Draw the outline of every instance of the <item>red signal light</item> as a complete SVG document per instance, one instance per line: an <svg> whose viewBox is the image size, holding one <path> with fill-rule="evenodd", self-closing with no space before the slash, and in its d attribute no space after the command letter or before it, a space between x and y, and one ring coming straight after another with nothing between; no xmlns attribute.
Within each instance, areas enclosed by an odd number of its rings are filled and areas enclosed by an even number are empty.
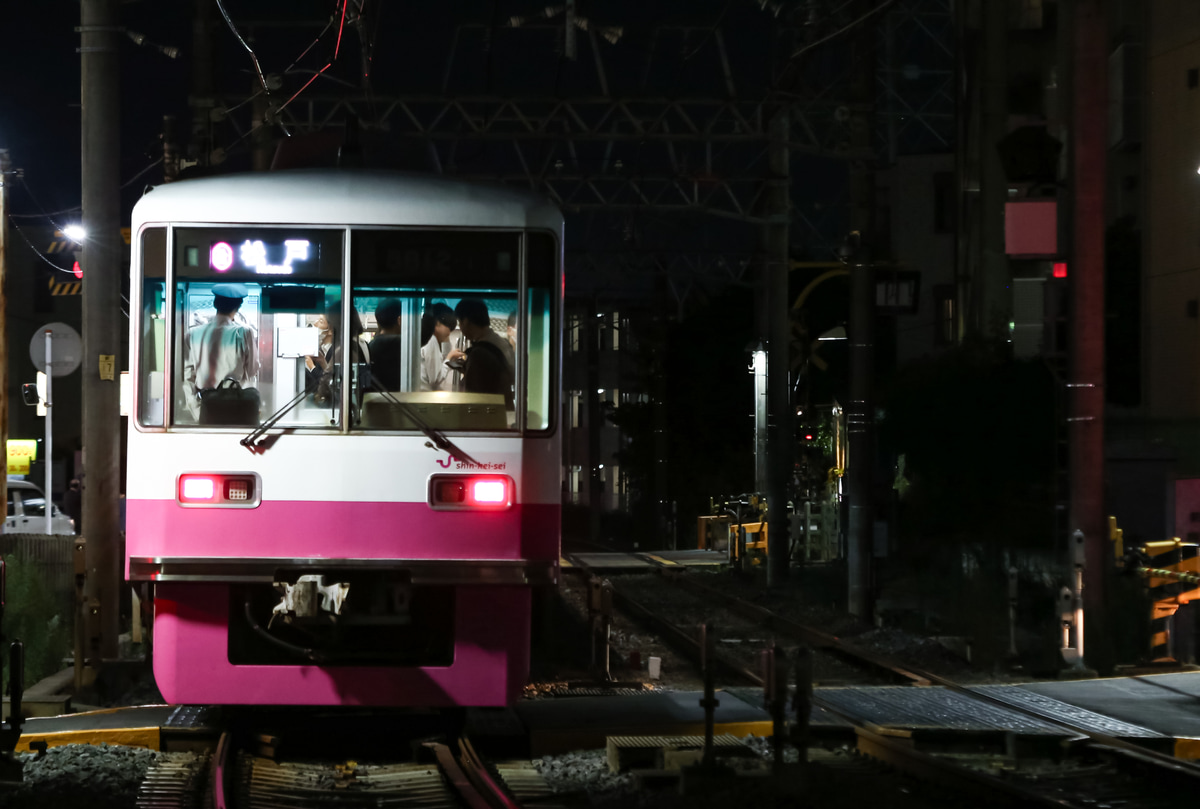
<svg viewBox="0 0 1200 809"><path fill-rule="evenodd" d="M82 279L83 273L80 264L78 260L76 260L73 265L72 272L76 279Z"/></svg>
<svg viewBox="0 0 1200 809"><path fill-rule="evenodd" d="M1068 267L1066 262L1054 262L1052 272L1054 278L1067 278L1067 271Z"/></svg>

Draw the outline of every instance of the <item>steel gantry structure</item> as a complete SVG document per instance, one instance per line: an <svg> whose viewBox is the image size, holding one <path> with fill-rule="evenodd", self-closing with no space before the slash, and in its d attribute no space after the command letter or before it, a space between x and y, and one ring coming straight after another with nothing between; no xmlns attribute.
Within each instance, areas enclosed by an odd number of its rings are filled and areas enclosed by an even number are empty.
<svg viewBox="0 0 1200 809"><path fill-rule="evenodd" d="M251 94L217 91L211 76L197 75L193 97L193 161L216 163L243 150L257 152L255 166L271 165L271 136L282 133L284 146L342 129L359 129L363 143L386 142L394 164L470 179L506 182L545 193L568 214L570 292L594 306L601 295L613 300L667 291L681 316L691 291L739 284L757 288L760 337L772 344L773 499L782 502L790 463L788 272L793 254L829 261L859 212L870 210L874 167L905 153L953 150L954 29L952 0L729 0L716 7L697 3L667 20L633 2L592 6L611 19L589 21L584 0L530 10L514 2L488 20L424 28L408 17L402 30L385 30L393 52L422 51L421 69L387 79L370 69L381 48L364 34L378 8L366 0L344 0L338 7L362 40L361 69L339 78L321 71L272 73L268 59L255 59ZM227 23L236 32L270 31L272 22ZM786 544L787 526L771 531ZM197 26L212 22L198 9ZM198 27L197 46L210 41Z"/></svg>

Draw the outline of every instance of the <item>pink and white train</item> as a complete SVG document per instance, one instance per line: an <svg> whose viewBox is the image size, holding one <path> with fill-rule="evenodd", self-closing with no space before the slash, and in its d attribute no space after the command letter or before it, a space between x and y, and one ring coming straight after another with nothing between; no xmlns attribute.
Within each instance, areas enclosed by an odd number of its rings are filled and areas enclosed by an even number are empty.
<svg viewBox="0 0 1200 809"><path fill-rule="evenodd" d="M417 175L336 170L244 174L184 181L151 189L132 211L131 368L134 406L128 440L126 577L154 583L153 665L160 692L172 703L289 705L500 706L517 698L529 672L532 590L557 582L560 544L561 432L562 214L533 193ZM245 296L232 320L249 334L255 375L198 392L191 344L214 314L214 286L240 284ZM490 329L514 347L506 390L466 390L461 371L444 362L457 347L473 357L463 333L444 327L430 338L431 308L486 305ZM401 316L384 334L374 312L385 304ZM444 377L423 382L422 365Z"/></svg>

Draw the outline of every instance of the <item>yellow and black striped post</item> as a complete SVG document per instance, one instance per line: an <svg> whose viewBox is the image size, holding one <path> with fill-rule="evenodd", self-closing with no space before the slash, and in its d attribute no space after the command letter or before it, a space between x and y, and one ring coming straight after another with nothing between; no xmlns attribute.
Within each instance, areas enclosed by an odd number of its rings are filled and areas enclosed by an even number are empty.
<svg viewBox="0 0 1200 809"><path fill-rule="evenodd" d="M1175 614L1180 606L1200 597L1199 581L1191 574L1200 573L1200 558L1196 544L1182 542L1178 537L1171 540L1145 543L1139 550L1153 561L1153 566L1139 567L1136 572L1146 577L1152 602L1151 611L1151 642L1150 657L1152 661L1171 660L1175 658L1175 651L1171 636Z"/></svg>

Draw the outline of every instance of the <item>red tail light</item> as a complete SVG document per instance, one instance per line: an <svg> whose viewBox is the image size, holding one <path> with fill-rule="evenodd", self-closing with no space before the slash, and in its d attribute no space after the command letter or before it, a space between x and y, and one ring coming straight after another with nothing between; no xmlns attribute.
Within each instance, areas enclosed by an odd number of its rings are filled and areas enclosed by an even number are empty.
<svg viewBox="0 0 1200 809"><path fill-rule="evenodd" d="M206 476L193 476L189 475L180 477L180 500L186 502L211 502L216 498L218 478Z"/></svg>
<svg viewBox="0 0 1200 809"><path fill-rule="evenodd" d="M439 509L476 510L500 510L509 508L514 502L514 484L511 478L501 475L434 475L430 481L430 506Z"/></svg>
<svg viewBox="0 0 1200 809"><path fill-rule="evenodd" d="M198 507L256 507L259 502L259 477L253 473L187 473L179 476L177 484L177 500L180 505Z"/></svg>

